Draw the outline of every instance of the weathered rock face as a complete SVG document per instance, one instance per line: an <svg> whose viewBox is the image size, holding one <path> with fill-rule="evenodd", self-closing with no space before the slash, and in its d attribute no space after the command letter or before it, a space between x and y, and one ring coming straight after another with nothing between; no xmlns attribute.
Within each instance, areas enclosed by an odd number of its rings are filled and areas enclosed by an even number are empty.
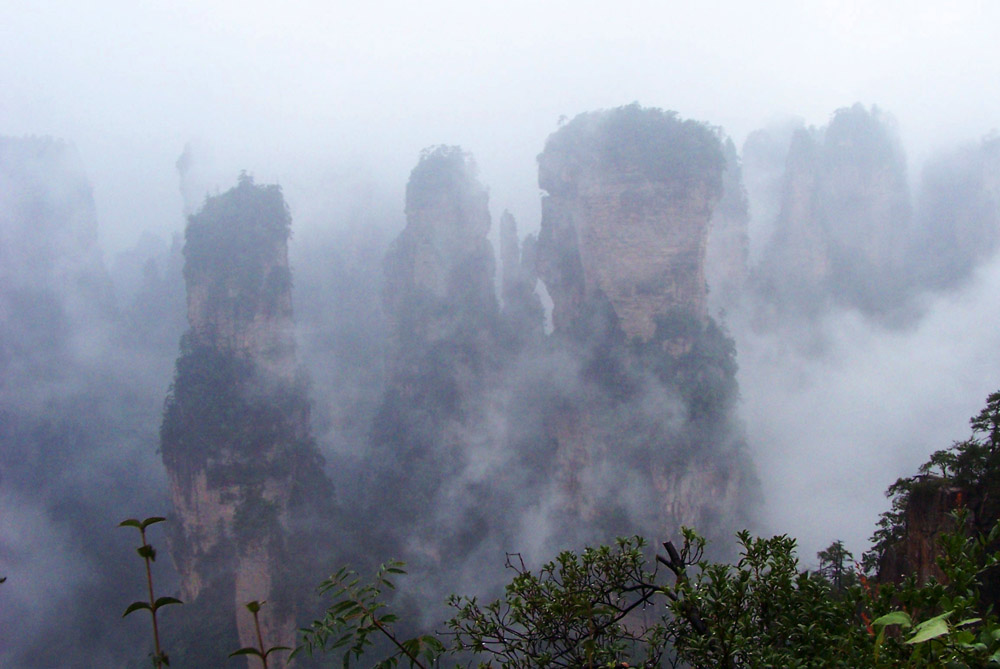
<svg viewBox="0 0 1000 669"><path fill-rule="evenodd" d="M302 378L296 374L287 243L290 219L278 186L258 186L244 174L236 188L206 201L201 211L189 219L184 252L190 329L181 341L181 354L161 429L161 452L167 469L176 523L170 546L181 580L182 599L189 604L177 617L189 616L178 635L182 664L202 666L223 662L228 649L257 644L252 622L243 605L250 601L269 601L260 614L266 643L294 646L295 604L304 575L298 562L311 558L289 548L301 540L292 529L293 521L312 514L330 502L332 491L322 472L322 462L309 434L309 406Z"/></svg>
<svg viewBox="0 0 1000 669"><path fill-rule="evenodd" d="M941 551L937 541L942 534L954 532L956 528L955 520L951 515L968 497L959 487L942 485L942 481L929 476L915 484L909 496L905 511L905 534L899 542L886 550L878 567L879 581L899 583L907 576L915 576L921 585L933 579L944 583L944 575L937 563Z"/></svg>
<svg viewBox="0 0 1000 669"><path fill-rule="evenodd" d="M547 193L542 202L543 218L538 251L538 270L554 302L553 319L556 329L567 329L597 301L607 300L626 336L648 341L655 331L655 316L677 309L703 318L707 315L704 264L706 241L713 207L721 194L722 156L717 138L707 127L660 112L632 106L609 112L581 115L552 135L539 159L539 184Z"/></svg>
<svg viewBox="0 0 1000 669"><path fill-rule="evenodd" d="M540 184L546 191L538 250L538 272L553 299L554 344L568 361L562 368L571 377L552 390L541 420L557 466L557 505L564 510L566 526L590 523L609 531L621 531L627 519L634 530L662 533L663 529L691 523L711 535L724 535L736 524L755 485L734 414L736 391L733 344L708 316L705 277L705 249L713 208L721 194L724 157L716 134L704 126L663 112L634 106L579 116L551 136L539 158ZM600 483L607 475L626 482L627 496ZM745 244L736 244L735 256L745 258Z"/></svg>
<svg viewBox="0 0 1000 669"><path fill-rule="evenodd" d="M780 211L772 234L757 270L759 291L769 300L793 309L817 312L828 302L852 307L869 314L886 314L898 307L907 280L903 276L910 232L910 205L904 157L890 120L876 108L869 110L857 105L838 110L824 131L798 129L793 136L788 151Z"/></svg>
<svg viewBox="0 0 1000 669"><path fill-rule="evenodd" d="M389 327L386 391L373 427L373 447L379 455L376 512L393 536L405 527L407 541L422 534L420 551L431 558L453 549L462 552L448 537L456 533L468 509L442 509L448 495L461 495L465 471L478 460L500 450L502 441L502 398L498 388L501 325L494 283L495 266L492 246L486 237L490 226L487 191L476 178L472 158L457 147L438 147L424 152L407 185L406 227L391 246L385 260L384 306Z"/></svg>
<svg viewBox="0 0 1000 669"><path fill-rule="evenodd" d="M821 202L817 196L818 172L818 144L812 133L804 128L793 133L788 150L785 175L780 208L774 231L759 268L760 287L768 298L789 299L797 305L819 309L829 298L825 287L831 271L828 247L822 225Z"/></svg>
<svg viewBox="0 0 1000 669"><path fill-rule="evenodd" d="M490 225L487 190L475 179L475 167L471 158L457 147L438 147L424 152L407 185L406 227L390 248L386 257L383 299L392 339L388 374L398 381L413 371L411 365L421 357L411 355L411 346L433 347L435 343L452 341L458 333L479 351L490 345L482 339L491 335L498 308L493 284L495 265L492 246L486 238Z"/></svg>
<svg viewBox="0 0 1000 669"><path fill-rule="evenodd" d="M190 219L186 232L184 275L187 287L188 319L192 334L200 341L212 342L219 350L238 352L266 367L269 372L290 380L295 368L295 355L291 295L291 275L288 262L287 242L290 219L278 186L257 187L249 177L243 176L229 198L209 198L200 213Z"/></svg>

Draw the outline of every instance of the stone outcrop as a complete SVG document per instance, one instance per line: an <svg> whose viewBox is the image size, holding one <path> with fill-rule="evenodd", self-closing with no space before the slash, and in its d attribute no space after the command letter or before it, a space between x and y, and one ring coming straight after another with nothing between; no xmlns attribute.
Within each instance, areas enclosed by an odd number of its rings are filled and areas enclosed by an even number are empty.
<svg viewBox="0 0 1000 669"><path fill-rule="evenodd" d="M741 517L741 507L756 486L735 418L736 381L733 344L708 315L705 269L706 245L714 209L722 193L724 157L717 134L707 127L662 111L635 106L581 115L551 135L539 160L539 185L544 189L542 226L538 243L538 271L553 299L554 345L571 361L573 378L554 388L541 421L557 467L559 507L577 522L620 532L626 528L614 515L624 513L633 530L658 533L681 524L697 525L710 535L725 535ZM628 502L621 491L603 488L600 477L609 475L627 482ZM745 227L745 199L737 193L731 214ZM736 232L733 256L745 259L745 232Z"/></svg>
<svg viewBox="0 0 1000 669"><path fill-rule="evenodd" d="M858 104L836 111L829 125L821 130L799 128L792 136L786 161L780 211L757 271L758 291L767 300L785 308L816 314L830 303L851 307L871 315L888 315L899 307L906 290L906 253L911 235L911 217L905 159L891 120L877 108L867 109Z"/></svg>
<svg viewBox="0 0 1000 669"><path fill-rule="evenodd" d="M461 529L477 509L455 501L465 495L469 471L503 449L503 396L499 389L501 327L495 285L495 259L487 234L491 225L486 188L477 180L473 159L459 148L441 146L426 150L411 174L406 193L406 226L386 253L383 303L389 327L385 394L373 425L372 446L377 455L372 512L395 542L409 542L411 565L425 559L434 564L444 554L460 555L484 535L472 536Z"/></svg>
<svg viewBox="0 0 1000 669"><path fill-rule="evenodd" d="M817 195L819 176L818 142L809 130L800 129L793 133L787 155L780 207L773 233L758 269L760 288L767 297L781 301L786 300L807 309L819 309L828 301L827 282L831 272L828 247L822 225L822 204Z"/></svg>
<svg viewBox="0 0 1000 669"><path fill-rule="evenodd" d="M556 329L566 329L586 314L590 305L606 299L627 337L648 341L654 335L656 315L679 310L704 318L707 314L704 266L706 242L713 208L722 193L722 155L717 137L705 126L634 105L613 111L580 115L551 136L539 158L539 185L546 193L542 202L542 228L539 236L538 271L554 302L553 319Z"/></svg>
<svg viewBox="0 0 1000 669"><path fill-rule="evenodd" d="M801 120L785 119L749 133L741 149L741 175L748 197L750 219L749 242L749 260L752 267L759 263L765 247L769 245L781 207L784 177L791 139L795 132L803 127Z"/></svg>
<svg viewBox="0 0 1000 669"><path fill-rule="evenodd" d="M309 406L303 379L296 371L287 244L291 221L279 187L254 185L252 178L242 175L236 188L207 200L201 211L189 219L184 250L189 329L182 339L174 383L166 404L161 432L161 453L167 469L175 524L170 546L181 580L181 597L187 604L176 616L189 622L177 634L181 664L205 666L223 662L228 649L257 644L246 602L268 601L260 615L267 644L294 646L297 597L315 585L299 563L317 557L314 550L301 553L295 525L329 505L333 494L309 431Z"/></svg>
<svg viewBox="0 0 1000 669"><path fill-rule="evenodd" d="M919 584L925 584L932 579L944 583L944 575L937 563L941 551L937 541L941 535L956 531L956 523L951 514L968 500L968 494L959 487L947 484L941 479L931 476L917 477L908 497L903 519L904 535L898 542L888 547L881 557L878 567L879 581L899 583L907 576L915 576Z"/></svg>
<svg viewBox="0 0 1000 669"><path fill-rule="evenodd" d="M492 245L486 237L491 225L486 188L477 181L473 159L458 147L441 146L425 151L411 174L406 193L406 227L392 244L386 256L383 301L391 335L389 375L398 379L407 374L407 367L416 360L409 352L407 342L431 347L437 342L452 341L455 334L471 337L477 350L487 350L498 310L494 284L495 264Z"/></svg>

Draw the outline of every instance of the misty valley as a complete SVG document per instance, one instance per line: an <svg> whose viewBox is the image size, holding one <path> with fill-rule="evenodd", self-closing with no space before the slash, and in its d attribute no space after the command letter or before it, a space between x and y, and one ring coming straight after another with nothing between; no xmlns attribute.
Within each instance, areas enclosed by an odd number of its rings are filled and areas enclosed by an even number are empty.
<svg viewBox="0 0 1000 669"><path fill-rule="evenodd" d="M100 220L84 160L70 138L0 137L0 572L0 661L4 667L136 667L162 663L150 634L149 607L121 614L151 587L125 519L166 518L140 529L157 594L181 601L156 612L157 640L172 667L331 666L347 653L356 666L482 666L527 667L1000 666L999 577L1000 393L984 396L961 442L940 441L895 386L875 387L872 410L913 415L913 432L810 445L806 431L778 433L781 424L862 425L838 404L839 392L866 392L848 370L917 367L914 376L949 390L934 356L962 336L941 323L988 325L1000 274L1000 138L991 136L932 155L913 176L891 114L858 104L835 110L821 128L785 120L750 133L740 148L721 128L637 103L578 115L555 126L537 157L541 220L510 210L496 216L474 156L459 146L432 145L415 158L403 199L339 210L305 233L296 231L297 206L282 187L240 172L222 187L202 181L197 145L187 145L175 166L184 205L172 240L145 231L132 247L107 261L99 241ZM870 545L848 543L828 521L853 496L883 504L853 524ZM827 451L857 460L858 481L822 476ZM803 549L779 522L801 515L822 546ZM794 489L798 465L835 492ZM912 343L921 355L896 362Z"/></svg>

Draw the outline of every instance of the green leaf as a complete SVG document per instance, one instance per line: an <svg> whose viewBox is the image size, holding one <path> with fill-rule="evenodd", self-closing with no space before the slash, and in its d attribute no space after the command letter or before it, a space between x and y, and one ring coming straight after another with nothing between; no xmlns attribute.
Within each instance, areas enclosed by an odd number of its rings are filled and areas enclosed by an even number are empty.
<svg viewBox="0 0 1000 669"><path fill-rule="evenodd" d="M156 599L153 606L153 610L159 609L160 607L171 604L182 604L184 603L180 600L173 597L165 596Z"/></svg>
<svg viewBox="0 0 1000 669"><path fill-rule="evenodd" d="M911 644L919 644L948 634L949 628L945 619L951 612L946 613L921 623L914 628L914 635L904 643Z"/></svg>
<svg viewBox="0 0 1000 669"><path fill-rule="evenodd" d="M909 615L903 611L894 611L879 617L870 623L874 626L884 626L898 624L905 628L908 628L912 626L912 621Z"/></svg>
<svg viewBox="0 0 1000 669"><path fill-rule="evenodd" d="M142 521L141 526L140 524L140 529L144 529L149 526L156 523L162 522L167 519L163 517L149 517Z"/></svg>
<svg viewBox="0 0 1000 669"><path fill-rule="evenodd" d="M265 654L264 653L265 658L275 651L291 651L292 649L288 647L284 646L273 646L267 650Z"/></svg>
<svg viewBox="0 0 1000 669"><path fill-rule="evenodd" d="M152 545L144 545L137 548L136 550L140 557L147 558L151 560L151 561L155 561L156 552Z"/></svg>
<svg viewBox="0 0 1000 669"><path fill-rule="evenodd" d="M231 657L243 655L251 655L263 658L263 656L258 649L251 647L245 647L231 653L230 653L228 657Z"/></svg>
<svg viewBox="0 0 1000 669"><path fill-rule="evenodd" d="M245 606L250 612L255 614L259 612L263 603L255 600L254 601L248 602Z"/></svg>
<svg viewBox="0 0 1000 669"><path fill-rule="evenodd" d="M128 606L128 607L122 615L123 618L135 611L142 609L153 611L148 602L137 601Z"/></svg>
<svg viewBox="0 0 1000 669"><path fill-rule="evenodd" d="M140 521L136 519L128 519L119 523L119 527L134 527L138 529L142 528Z"/></svg>

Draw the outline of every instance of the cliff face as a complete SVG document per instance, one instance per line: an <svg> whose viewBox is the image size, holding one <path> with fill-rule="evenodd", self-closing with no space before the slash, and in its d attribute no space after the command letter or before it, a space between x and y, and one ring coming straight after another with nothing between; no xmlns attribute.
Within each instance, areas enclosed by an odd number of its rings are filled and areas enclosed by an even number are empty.
<svg viewBox="0 0 1000 669"><path fill-rule="evenodd" d="M543 221L539 238L538 270L553 300L554 327L565 330L589 311L589 306L606 299L626 336L648 341L655 331L655 316L676 309L703 318L707 315L704 264L706 241L713 207L721 195L722 158L718 141L708 129L689 121L683 122L661 112L631 106L610 113L582 114L550 137L539 159L539 186L548 193L542 200Z"/></svg>
<svg viewBox="0 0 1000 669"><path fill-rule="evenodd" d="M204 666L223 661L229 649L257 644L251 619L242 605L253 600L269 602L260 613L266 643L294 646L295 602L301 587L297 563L310 557L291 548L302 541L292 526L330 502L332 491L322 472L322 462L309 433L309 406L302 378L296 374L287 243L290 219L278 186L257 186L244 174L234 189L207 200L201 211L189 219L184 252L190 329L182 339L174 383L167 400L161 432L161 452L168 474L176 522L170 546L181 580L181 598L187 603L177 617L183 620L177 642L180 663Z"/></svg>
<svg viewBox="0 0 1000 669"><path fill-rule="evenodd" d="M406 227L390 248L386 256L383 301L394 343L390 347L390 375L398 379L407 374L407 366L417 358L408 351L410 346L433 347L437 342L452 341L460 332L478 350L488 349L498 310L494 287L495 263L492 246L486 237L491 224L487 189L477 181L473 160L458 147L437 147L425 152L411 174L406 193Z"/></svg>
<svg viewBox="0 0 1000 669"><path fill-rule="evenodd" d="M903 538L885 551L878 566L879 581L899 583L907 576L915 576L920 584L926 584L932 577L939 582L944 582L944 575L937 563L940 552L938 541L940 535L956 531L956 523L950 514L962 505L962 501L969 498L959 487L944 485L939 480L928 478L914 486L909 495L904 522L905 532Z"/></svg>
<svg viewBox="0 0 1000 669"><path fill-rule="evenodd" d="M406 197L406 227L391 246L385 260L384 308L389 326L386 390L373 426L372 441L378 463L374 488L373 510L393 542L408 541L417 554L409 560L436 560L446 553L467 551L469 542L460 529L475 510L453 503L465 491L467 473L501 449L503 400L499 385L501 327L494 283L495 267L492 246L486 237L491 225L486 188L476 179L473 158L456 147L438 147L425 151L410 176Z"/></svg>
<svg viewBox="0 0 1000 669"><path fill-rule="evenodd" d="M546 191L538 250L538 272L553 299L554 345L573 361L571 388L554 388L542 424L554 451L562 507L569 515L609 528L618 525L615 514L628 509L634 528L656 532L683 524L697 525L710 534L725 534L740 518L740 506L754 490L752 470L745 456L734 412L736 392L733 342L708 318L705 276L705 249L713 209L721 194L724 157L716 134L705 126L656 110L634 106L579 116L551 136L539 158L539 184ZM600 490L599 473L612 474L630 483L632 501Z"/></svg>
<svg viewBox="0 0 1000 669"><path fill-rule="evenodd" d="M788 150L780 210L757 271L758 289L765 299L782 306L815 313L827 303L835 303L878 316L896 310L907 287L904 275L911 220L905 160L890 119L876 108L869 109L856 105L836 111L829 125L820 131L803 129L795 131Z"/></svg>

